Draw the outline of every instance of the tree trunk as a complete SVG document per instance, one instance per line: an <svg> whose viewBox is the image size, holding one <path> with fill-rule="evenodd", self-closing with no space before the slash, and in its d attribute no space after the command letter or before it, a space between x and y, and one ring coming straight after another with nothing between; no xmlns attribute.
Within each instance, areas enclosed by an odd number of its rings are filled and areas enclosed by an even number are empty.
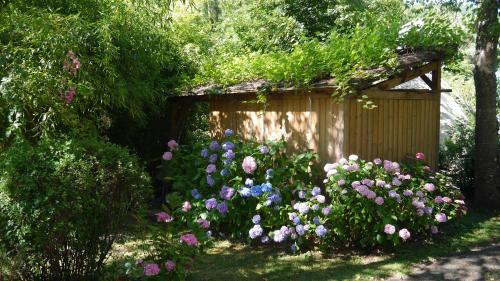
<svg viewBox="0 0 500 281"><path fill-rule="evenodd" d="M497 149L498 133L498 123L496 117L497 106L496 105L497 85L495 73L497 68L497 55L498 35L497 30L498 20L497 11L498 7L497 0L482 0L479 4L478 10L476 48L474 74L474 80L476 92L476 117L475 140L475 183L474 181L475 193L474 200L477 206L484 208L500 208L500 163Z"/></svg>

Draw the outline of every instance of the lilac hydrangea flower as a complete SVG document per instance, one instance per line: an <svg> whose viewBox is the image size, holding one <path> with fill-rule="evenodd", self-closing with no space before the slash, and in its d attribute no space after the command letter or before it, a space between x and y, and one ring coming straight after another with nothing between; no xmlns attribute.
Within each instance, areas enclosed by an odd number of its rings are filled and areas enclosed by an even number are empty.
<svg viewBox="0 0 500 281"><path fill-rule="evenodd" d="M384 203L384 199L381 197L376 197L375 200L374 200L377 205L383 205Z"/></svg>
<svg viewBox="0 0 500 281"><path fill-rule="evenodd" d="M304 199L306 195L305 192L306 191L301 190L298 192L298 196L300 199Z"/></svg>
<svg viewBox="0 0 500 281"><path fill-rule="evenodd" d="M228 211L228 207L226 203L227 202L222 202L217 205L217 209L219 212L219 213L223 215L227 213Z"/></svg>
<svg viewBox="0 0 500 281"><path fill-rule="evenodd" d="M259 147L259 150L261 154L268 154L269 152L269 147L268 147L264 145L263 145Z"/></svg>
<svg viewBox="0 0 500 281"><path fill-rule="evenodd" d="M299 236L303 236L305 234L305 230L303 225L299 224L297 225L296 225L295 229L296 231Z"/></svg>
<svg viewBox="0 0 500 281"><path fill-rule="evenodd" d="M376 180L376 184L374 184L378 187L384 187L386 183L385 181L381 180Z"/></svg>
<svg viewBox="0 0 500 281"><path fill-rule="evenodd" d="M235 152L234 154L233 150L229 150L227 151L223 154L223 158L224 157L228 160L233 160L235 157Z"/></svg>
<svg viewBox="0 0 500 281"><path fill-rule="evenodd" d="M412 191L407 189L408 190L404 190L403 193L404 196L408 197L413 195L413 192Z"/></svg>
<svg viewBox="0 0 500 281"><path fill-rule="evenodd" d="M436 196L434 200L434 202L440 204L438 203L443 203L444 202L442 196Z"/></svg>
<svg viewBox="0 0 500 281"><path fill-rule="evenodd" d="M217 200L215 198L211 198L205 201L205 206L207 210L211 210L217 207Z"/></svg>
<svg viewBox="0 0 500 281"><path fill-rule="evenodd" d="M228 128L228 130L227 128L224 132L224 134L226 137L230 137L233 136L234 132L233 130Z"/></svg>
<svg viewBox="0 0 500 281"><path fill-rule="evenodd" d="M213 164L209 164L206 169L206 172L209 174L211 174L215 172L216 170L216 166Z"/></svg>
<svg viewBox="0 0 500 281"><path fill-rule="evenodd" d="M322 214L326 216L330 214L331 210L331 209L330 207L326 207L322 209Z"/></svg>
<svg viewBox="0 0 500 281"><path fill-rule="evenodd" d="M385 233L390 235L394 234L396 229L395 230L395 226L390 224L386 224L384 227L384 231Z"/></svg>
<svg viewBox="0 0 500 281"><path fill-rule="evenodd" d="M434 184L430 183L426 183L424 186L424 189L428 191L428 192L432 192L436 189L435 188Z"/></svg>
<svg viewBox="0 0 500 281"><path fill-rule="evenodd" d="M305 214L309 212L309 207L307 203L298 203L297 209L301 214Z"/></svg>
<svg viewBox="0 0 500 281"><path fill-rule="evenodd" d="M315 216L313 219L313 223L317 225L321 224L320 220L318 216Z"/></svg>
<svg viewBox="0 0 500 281"><path fill-rule="evenodd" d="M261 236L263 234L263 230L261 226L257 224L256 223L249 231L249 237L252 239L254 239Z"/></svg>
<svg viewBox="0 0 500 281"><path fill-rule="evenodd" d="M327 230L323 225L319 225L316 229L315 232L317 236L322 237L326 235L327 231Z"/></svg>
<svg viewBox="0 0 500 281"><path fill-rule="evenodd" d="M318 187L314 187L312 190L312 195L315 196L319 195L321 193L321 189Z"/></svg>
<svg viewBox="0 0 500 281"><path fill-rule="evenodd" d="M394 179L393 177L392 184L396 186L400 186L402 184L400 180L399 179L395 177Z"/></svg>
<svg viewBox="0 0 500 281"><path fill-rule="evenodd" d="M414 194L419 197L424 197L424 195L422 191L418 191Z"/></svg>
<svg viewBox="0 0 500 281"><path fill-rule="evenodd" d="M434 225L432 225L430 229L431 229L431 232L432 234L436 234L440 231L438 231L438 227Z"/></svg>
<svg viewBox="0 0 500 281"><path fill-rule="evenodd" d="M172 152L168 151L166 152L162 155L162 159L166 161L170 161L173 157L173 156Z"/></svg>
<svg viewBox="0 0 500 281"><path fill-rule="evenodd" d="M344 184L346 183L344 179L340 179L341 180L338 180L337 184L340 186L346 185Z"/></svg>
<svg viewBox="0 0 500 281"><path fill-rule="evenodd" d="M399 235L404 241L408 240L411 236L409 231L405 228L404 228L399 231Z"/></svg>
<svg viewBox="0 0 500 281"><path fill-rule="evenodd" d="M220 149L220 146L218 142L214 140L209 144L209 149L213 151L216 151Z"/></svg>
<svg viewBox="0 0 500 281"><path fill-rule="evenodd" d="M439 223L443 223L447 221L447 216L443 213L437 213L435 216L436 221L441 222Z"/></svg>
<svg viewBox="0 0 500 281"><path fill-rule="evenodd" d="M380 158L376 158L372 161L377 165L378 165L382 164L382 160Z"/></svg>
<svg viewBox="0 0 500 281"><path fill-rule="evenodd" d="M235 192L234 188L229 187L227 186L223 186L220 191L220 197L225 200L230 200L233 196Z"/></svg>
<svg viewBox="0 0 500 281"><path fill-rule="evenodd" d="M320 204L325 203L326 199L325 196L321 195L317 195L316 198L317 202L322 203Z"/></svg>
<svg viewBox="0 0 500 281"><path fill-rule="evenodd" d="M265 244L269 242L269 238L266 234L266 236L262 236L261 239L261 243Z"/></svg>
<svg viewBox="0 0 500 281"><path fill-rule="evenodd" d="M314 204L312 207L313 211L318 211L320 207L318 206L320 205Z"/></svg>
<svg viewBox="0 0 500 281"><path fill-rule="evenodd" d="M260 215L254 215L252 218L252 222L255 224L259 224L261 220L261 219Z"/></svg>

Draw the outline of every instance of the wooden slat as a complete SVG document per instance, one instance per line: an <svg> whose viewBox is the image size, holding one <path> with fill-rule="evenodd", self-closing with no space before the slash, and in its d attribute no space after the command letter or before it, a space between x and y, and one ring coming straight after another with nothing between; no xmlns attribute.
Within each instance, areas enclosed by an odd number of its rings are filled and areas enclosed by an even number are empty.
<svg viewBox="0 0 500 281"><path fill-rule="evenodd" d="M384 90L386 89L390 89L405 82L416 78L424 74L432 71L439 67L439 62L435 61L416 68L405 71L392 78L379 83L372 86L369 88L376 88Z"/></svg>

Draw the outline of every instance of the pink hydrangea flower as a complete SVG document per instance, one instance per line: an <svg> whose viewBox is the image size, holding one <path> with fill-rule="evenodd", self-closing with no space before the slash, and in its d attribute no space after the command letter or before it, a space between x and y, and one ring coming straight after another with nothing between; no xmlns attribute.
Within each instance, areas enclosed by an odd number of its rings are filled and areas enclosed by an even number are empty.
<svg viewBox="0 0 500 281"><path fill-rule="evenodd" d="M383 205L384 203L384 199L381 197L376 197L375 199L375 203L378 205Z"/></svg>
<svg viewBox="0 0 500 281"><path fill-rule="evenodd" d="M172 159L173 155L171 152L168 151L166 152L162 155L162 159L166 161L170 161Z"/></svg>
<svg viewBox="0 0 500 281"><path fill-rule="evenodd" d="M160 272L160 266L159 268L158 264L152 263L150 264L146 264L144 267L144 275L149 276L154 276L159 274Z"/></svg>
<svg viewBox="0 0 500 281"><path fill-rule="evenodd" d="M395 233L395 229L396 230L394 225L388 224L386 224L384 228L384 232L387 234L391 235Z"/></svg>
<svg viewBox="0 0 500 281"><path fill-rule="evenodd" d="M424 153L420 152L417 152L415 156L416 158L417 159L423 161L425 160L425 156Z"/></svg>
<svg viewBox="0 0 500 281"><path fill-rule="evenodd" d="M167 260L166 264L165 262L165 267L169 272L174 271L176 267L176 263L175 262L171 260Z"/></svg>
<svg viewBox="0 0 500 281"><path fill-rule="evenodd" d="M341 180L337 180L339 181L337 182L339 186L343 186L345 184L345 180L343 179L339 179Z"/></svg>
<svg viewBox="0 0 500 281"><path fill-rule="evenodd" d="M434 184L431 183L427 183L423 186L425 187L423 188L429 192L431 192L435 191L435 187Z"/></svg>
<svg viewBox="0 0 500 281"><path fill-rule="evenodd" d="M452 202L451 198L445 196L445 197L442 198L442 201L446 203L451 203Z"/></svg>
<svg viewBox="0 0 500 281"><path fill-rule="evenodd" d="M188 212L190 211L192 207L189 201L185 201L182 206L182 211L184 212Z"/></svg>
<svg viewBox="0 0 500 281"><path fill-rule="evenodd" d="M243 170L248 174L253 174L257 167L257 164L255 160L252 156L246 156L243 161L242 166Z"/></svg>
<svg viewBox="0 0 500 281"><path fill-rule="evenodd" d="M157 219L157 222L168 222L166 223L173 221L173 217L168 214L165 212L160 212L155 214Z"/></svg>
<svg viewBox="0 0 500 281"><path fill-rule="evenodd" d="M436 221L441 222L439 223L443 223L447 221L447 216L443 213L437 213L435 216Z"/></svg>
<svg viewBox="0 0 500 281"><path fill-rule="evenodd" d="M198 219L197 222L203 229L208 229L210 226L210 222L208 220L202 219Z"/></svg>
<svg viewBox="0 0 500 281"><path fill-rule="evenodd" d="M181 242L182 242L189 246L196 246L198 244L198 240L197 240L196 236L190 233L189 234L185 234L180 237Z"/></svg>
<svg viewBox="0 0 500 281"><path fill-rule="evenodd" d="M411 236L409 231L405 228L404 228L399 231L399 235L404 241L408 240Z"/></svg>
<svg viewBox="0 0 500 281"><path fill-rule="evenodd" d="M434 202L440 204L438 203L443 203L444 201L443 202L443 197L441 196L436 196L434 200Z"/></svg>
<svg viewBox="0 0 500 281"><path fill-rule="evenodd" d="M65 91L65 95L64 96L65 102L66 104L70 104L73 100L76 93L75 90L76 89L72 87L72 88L68 89L70 90Z"/></svg>
<svg viewBox="0 0 500 281"><path fill-rule="evenodd" d="M172 151L177 149L178 148L178 144L175 140L171 140L169 141L168 141L167 145L170 149Z"/></svg>

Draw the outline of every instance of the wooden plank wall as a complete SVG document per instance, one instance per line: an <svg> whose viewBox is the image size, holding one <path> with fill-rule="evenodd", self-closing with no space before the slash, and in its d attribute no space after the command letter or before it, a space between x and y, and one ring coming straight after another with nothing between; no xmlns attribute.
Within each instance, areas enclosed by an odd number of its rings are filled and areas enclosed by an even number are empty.
<svg viewBox="0 0 500 281"><path fill-rule="evenodd" d="M266 140L274 140L284 138L288 143L291 152L303 151L305 147L319 152L321 164L338 160L342 156L343 134L343 104L339 104L333 101L327 93L305 93L282 96L270 97L266 109L262 104L245 103L240 99L235 98L229 99L219 99L210 101L210 112L211 134L215 137L220 137L225 128L231 128L244 139L255 138L261 141Z"/></svg>
<svg viewBox="0 0 500 281"><path fill-rule="evenodd" d="M400 161L407 156L414 156L417 151L423 152L427 157L428 163L433 167L437 167L439 140L440 96L435 93L430 94L414 93L403 94L397 93L377 92L375 91L367 94L378 107L371 109L366 109L355 99L345 99L345 105L346 125L344 151L345 155L357 154L363 159L371 159L378 158Z"/></svg>

